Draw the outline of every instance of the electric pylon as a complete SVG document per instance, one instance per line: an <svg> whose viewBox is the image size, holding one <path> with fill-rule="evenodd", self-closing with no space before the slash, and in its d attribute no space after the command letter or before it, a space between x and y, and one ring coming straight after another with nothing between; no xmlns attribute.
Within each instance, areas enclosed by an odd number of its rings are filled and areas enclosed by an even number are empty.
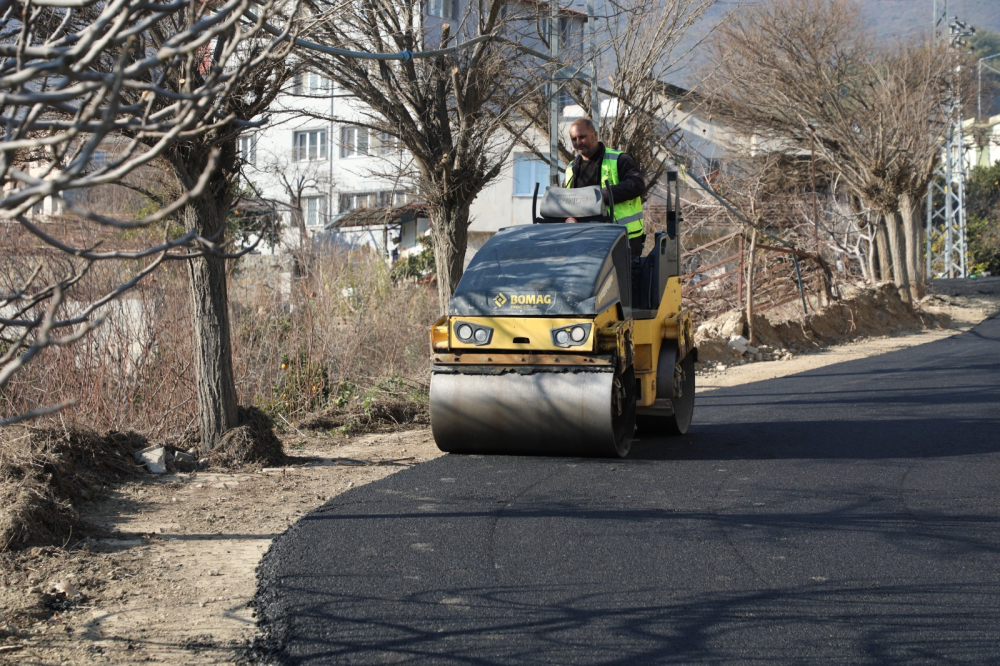
<svg viewBox="0 0 1000 666"><path fill-rule="evenodd" d="M947 118L947 127L942 159L939 163L928 186L926 201L926 277L967 277L967 261L966 224L964 188L966 175L962 123L961 99L958 81L952 71L948 101L944 112ZM975 29L953 17L948 17L948 0L934 0L934 36L936 41L947 39L952 48L963 46L963 37L974 34Z"/></svg>

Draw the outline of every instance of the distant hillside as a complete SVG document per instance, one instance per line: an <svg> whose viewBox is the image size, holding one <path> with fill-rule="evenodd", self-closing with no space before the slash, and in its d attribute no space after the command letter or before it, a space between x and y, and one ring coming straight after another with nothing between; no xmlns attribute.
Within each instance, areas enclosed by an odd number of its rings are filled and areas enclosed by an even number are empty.
<svg viewBox="0 0 1000 666"><path fill-rule="evenodd" d="M931 35L934 0L861 0L867 22L883 40L915 38ZM1000 0L948 0L948 13L977 28L1000 32ZM689 33L678 52L691 48L708 33L710 29L737 6L736 0L720 0ZM692 74L703 61L699 51L696 47L694 51L677 69L675 75L671 77L671 82L681 86L692 85Z"/></svg>
<svg viewBox="0 0 1000 666"><path fill-rule="evenodd" d="M863 0L863 5L868 19L880 36L891 37L902 37L930 33L934 5L933 0ZM957 15L959 19L980 29L985 29L1000 32L1000 0L948 0L948 11L949 15Z"/></svg>

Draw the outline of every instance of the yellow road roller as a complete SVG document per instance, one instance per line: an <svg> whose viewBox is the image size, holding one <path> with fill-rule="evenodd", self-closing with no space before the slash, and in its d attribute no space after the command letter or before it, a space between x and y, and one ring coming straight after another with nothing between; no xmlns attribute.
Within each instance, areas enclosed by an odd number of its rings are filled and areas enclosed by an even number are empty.
<svg viewBox="0 0 1000 666"><path fill-rule="evenodd" d="M631 259L625 227L608 223L613 216L601 198L600 188L548 189L538 208L537 193L533 205L534 223L500 229L476 254L454 292L446 315L434 324L431 331L430 421L435 442L444 452L626 457L637 431L649 437L687 432L694 408L696 350L693 345L691 316L681 304L678 185L675 171L668 174L667 232L656 233L649 256Z"/></svg>

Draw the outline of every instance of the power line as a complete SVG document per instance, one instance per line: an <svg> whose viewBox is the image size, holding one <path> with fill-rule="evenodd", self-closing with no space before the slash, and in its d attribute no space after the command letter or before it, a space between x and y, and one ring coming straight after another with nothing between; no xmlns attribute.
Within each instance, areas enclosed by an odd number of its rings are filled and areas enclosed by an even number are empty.
<svg viewBox="0 0 1000 666"><path fill-rule="evenodd" d="M493 38L495 35L483 35L449 47L430 51L417 52L406 50L395 53L373 53L340 49L297 38L291 40L295 45L300 47L334 56L385 61L397 60L402 61L439 56L455 52ZM287 32L279 29L264 21L261 26L266 32L283 40L289 40L290 37ZM256 23L261 19L248 10L243 12L245 17Z"/></svg>

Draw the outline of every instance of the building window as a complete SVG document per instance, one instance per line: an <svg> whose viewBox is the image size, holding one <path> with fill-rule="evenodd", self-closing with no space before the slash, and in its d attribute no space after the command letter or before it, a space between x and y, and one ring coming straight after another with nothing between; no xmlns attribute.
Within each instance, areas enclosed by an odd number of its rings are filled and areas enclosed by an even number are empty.
<svg viewBox="0 0 1000 666"><path fill-rule="evenodd" d="M343 158L358 156L364 156L369 154L369 128L350 126L345 126L341 128L341 145L340 156Z"/></svg>
<svg viewBox="0 0 1000 666"><path fill-rule="evenodd" d="M567 54L571 52L582 52L582 48L584 44L581 33L582 25L577 19L563 17L559 19L560 29L560 41L559 48L561 53Z"/></svg>
<svg viewBox="0 0 1000 666"><path fill-rule="evenodd" d="M309 161L327 159L327 134L326 130L313 130L309 131L299 131L294 133L293 142L293 161Z"/></svg>
<svg viewBox="0 0 1000 666"><path fill-rule="evenodd" d="M530 155L520 154L515 156L514 163L514 196L533 196L535 184L539 184L539 195L547 190L549 179L549 163Z"/></svg>
<svg viewBox="0 0 1000 666"><path fill-rule="evenodd" d="M564 87L559 89L558 104L560 117L566 117L566 111L567 107L578 104L573 97L571 91Z"/></svg>
<svg viewBox="0 0 1000 666"><path fill-rule="evenodd" d="M310 95L325 94L330 91L330 81L321 74L314 72L303 72L295 75L293 81L293 94L300 95Z"/></svg>
<svg viewBox="0 0 1000 666"><path fill-rule="evenodd" d="M458 0L427 0L427 15L442 18L449 18L454 20L458 18Z"/></svg>
<svg viewBox="0 0 1000 666"><path fill-rule="evenodd" d="M99 169L105 167L107 164L107 151L103 150L94 150L92 154L91 162L95 168Z"/></svg>
<svg viewBox="0 0 1000 666"><path fill-rule="evenodd" d="M375 138L375 145L377 148L378 155L387 155L399 152L399 139L396 137L386 132L379 132Z"/></svg>
<svg viewBox="0 0 1000 666"><path fill-rule="evenodd" d="M254 166L256 161L256 148L257 138L255 134L239 136L239 153L241 161L245 164L250 166Z"/></svg>
<svg viewBox="0 0 1000 666"><path fill-rule="evenodd" d="M305 223L308 226L318 226L325 225L327 208L325 196L305 196L302 200L302 206Z"/></svg>

